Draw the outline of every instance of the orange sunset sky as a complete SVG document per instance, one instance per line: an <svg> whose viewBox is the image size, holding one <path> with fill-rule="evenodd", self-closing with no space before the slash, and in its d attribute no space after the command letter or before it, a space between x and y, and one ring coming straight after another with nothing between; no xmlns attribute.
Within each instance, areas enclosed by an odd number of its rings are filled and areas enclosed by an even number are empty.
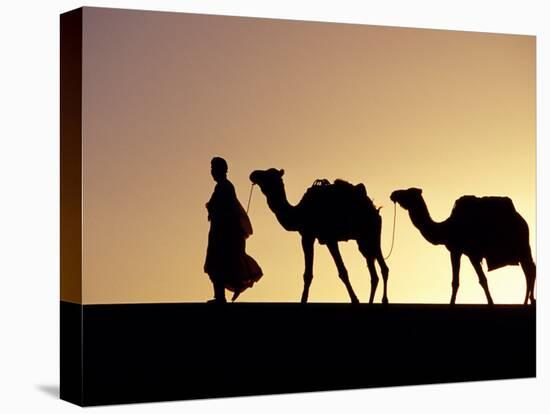
<svg viewBox="0 0 550 414"><path fill-rule="evenodd" d="M382 251L389 252L394 207L389 197L392 190L420 186L434 221L447 219L455 199L464 194L509 196L529 225L531 245L536 263L535 228L535 36L526 36L168 13L85 8L83 38L83 232L82 303L203 302L212 297L211 284L203 269L209 225L205 205L215 187L210 174L210 158L222 155L229 163L229 177L245 207L250 189L249 173L255 169L284 168L288 200L294 205L316 178L342 178L354 183L363 182L375 204L382 207ZM260 264L265 274L258 284L241 295L239 301L299 302L302 288L303 258L298 233L288 233L278 224L262 193L256 188L249 213L254 229L246 249ZM389 300L394 303L448 303L451 293L451 269L448 251L424 240L403 209L398 207L395 249L389 260ZM317 244L310 302L346 302L350 301L326 247ZM495 303L523 303L526 279L516 265L486 274ZM362 303L367 301L371 283L366 265L354 241L339 244L354 288ZM469 261L463 256L458 303L486 303L484 295ZM382 297L381 283L375 301Z"/></svg>

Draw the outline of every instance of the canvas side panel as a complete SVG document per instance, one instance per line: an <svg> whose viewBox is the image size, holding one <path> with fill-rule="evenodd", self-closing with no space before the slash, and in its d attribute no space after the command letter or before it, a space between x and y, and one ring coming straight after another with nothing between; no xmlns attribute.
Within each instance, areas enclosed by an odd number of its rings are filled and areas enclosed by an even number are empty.
<svg viewBox="0 0 550 414"><path fill-rule="evenodd" d="M61 212L60 223L60 249L61 253L60 270L60 398L81 406L83 399L82 344L82 228L81 223L82 197L82 182L81 178L82 162L81 152L82 96L82 8L61 15L60 20L60 205Z"/></svg>
<svg viewBox="0 0 550 414"><path fill-rule="evenodd" d="M82 303L82 151L82 136L81 132L82 122L82 8L61 15L60 30L60 141L60 203L61 215L60 220L61 282L61 300L76 303Z"/></svg>
<svg viewBox="0 0 550 414"><path fill-rule="evenodd" d="M60 398L69 402L82 406L84 405L83 357L83 305L74 303L61 301L60 308Z"/></svg>

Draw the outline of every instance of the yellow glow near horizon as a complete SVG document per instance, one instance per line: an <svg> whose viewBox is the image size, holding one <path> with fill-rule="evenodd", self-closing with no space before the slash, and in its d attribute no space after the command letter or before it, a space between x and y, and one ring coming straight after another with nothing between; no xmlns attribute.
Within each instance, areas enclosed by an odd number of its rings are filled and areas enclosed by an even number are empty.
<svg viewBox="0 0 550 414"><path fill-rule="evenodd" d="M83 303L202 302L212 297L211 286L203 267L209 226L204 205L213 190L209 161L216 154L229 162L229 175L244 206L250 190L249 173L255 169L284 168L288 200L294 205L316 178L342 178L354 183L364 182L376 205L383 207L382 250L389 252L394 207L388 197L395 188L421 187L434 221L447 219L455 199L465 194L510 196L530 227L531 247L535 255L535 37L523 36L134 11L95 9L84 10L83 120L84 223ZM303 259L298 233L287 233L277 222L258 188L253 195L250 214L255 233L247 242L247 250L265 270L263 279L239 298L243 301L298 302L302 288ZM389 302L448 303L451 292L450 256L444 247L430 245L413 226L407 213L398 206L395 248L389 261ZM349 302L348 296L326 248L317 244L310 302ZM495 303L522 303L526 284L521 268L513 266L487 273ZM339 244L354 288L361 301L367 301L371 286L366 264L353 241ZM458 303L485 303L485 296L467 259L463 258ZM375 301L380 301L381 283Z"/></svg>

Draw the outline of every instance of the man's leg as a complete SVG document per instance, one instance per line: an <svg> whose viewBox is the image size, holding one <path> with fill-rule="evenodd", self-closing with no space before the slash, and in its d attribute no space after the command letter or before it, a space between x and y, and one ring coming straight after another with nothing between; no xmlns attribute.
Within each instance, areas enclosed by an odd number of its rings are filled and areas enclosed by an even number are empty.
<svg viewBox="0 0 550 414"><path fill-rule="evenodd" d="M222 303L226 303L225 292L225 287L223 282L217 281L213 281L214 291L214 296L215 302Z"/></svg>

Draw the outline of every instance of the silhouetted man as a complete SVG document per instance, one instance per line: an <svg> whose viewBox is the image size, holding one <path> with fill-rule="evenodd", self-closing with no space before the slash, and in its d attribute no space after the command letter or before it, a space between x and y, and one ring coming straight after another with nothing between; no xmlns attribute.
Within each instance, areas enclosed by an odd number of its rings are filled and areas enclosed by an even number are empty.
<svg viewBox="0 0 550 414"><path fill-rule="evenodd" d="M217 183L211 198L206 205L210 227L207 252L204 270L209 276L214 288L214 299L209 302L226 303L225 292L226 288L234 292L232 300L236 299L242 291L251 286L262 276L262 270L252 257L248 256L245 252L245 239L252 234L252 227L246 213L237 198L234 187L227 178L228 164L223 158L216 157L211 160L211 173L213 178Z"/></svg>

